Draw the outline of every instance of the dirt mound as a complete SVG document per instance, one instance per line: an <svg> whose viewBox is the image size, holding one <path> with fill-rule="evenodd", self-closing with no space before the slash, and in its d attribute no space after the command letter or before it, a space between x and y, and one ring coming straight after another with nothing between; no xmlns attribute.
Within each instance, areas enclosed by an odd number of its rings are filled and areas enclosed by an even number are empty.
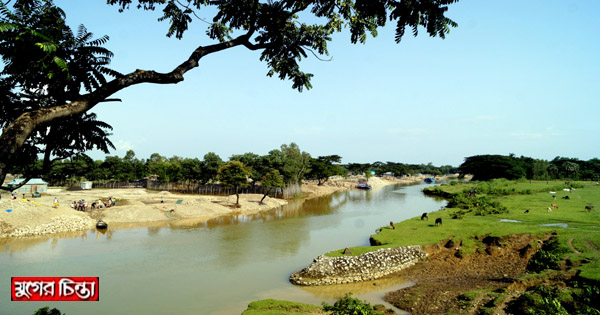
<svg viewBox="0 0 600 315"><path fill-rule="evenodd" d="M474 254L469 255L463 254L460 240L449 239L434 245L427 246L425 250L431 257L406 270L400 272L399 275L408 279L417 281L416 285L397 291L391 292L386 295L385 300L394 305L413 314L457 313L470 313L462 307L462 294L469 291L484 289L492 292L499 289L506 288L515 282L518 277L526 272L527 263L534 252L540 240L530 235L521 234L497 238L486 236L478 238L481 245Z"/></svg>

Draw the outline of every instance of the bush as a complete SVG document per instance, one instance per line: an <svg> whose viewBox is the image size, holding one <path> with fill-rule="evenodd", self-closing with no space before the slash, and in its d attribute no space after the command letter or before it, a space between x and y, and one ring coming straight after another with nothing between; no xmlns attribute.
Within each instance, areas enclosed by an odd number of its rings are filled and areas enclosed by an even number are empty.
<svg viewBox="0 0 600 315"><path fill-rule="evenodd" d="M544 246L533 255L527 265L527 270L535 272L540 272L544 270L549 269L559 270L561 262L562 255L568 251L559 245L558 241L554 238L548 241Z"/></svg>
<svg viewBox="0 0 600 315"><path fill-rule="evenodd" d="M358 299L351 297L352 293L347 293L344 297L335 302L333 306L329 305L325 302L322 303L323 307L323 310L330 312L335 315L374 315L383 314L382 312L376 311L374 309L370 304L365 301L361 301Z"/></svg>
<svg viewBox="0 0 600 315"><path fill-rule="evenodd" d="M59 309L54 308L50 310L48 305L35 311L33 315L63 315Z"/></svg>

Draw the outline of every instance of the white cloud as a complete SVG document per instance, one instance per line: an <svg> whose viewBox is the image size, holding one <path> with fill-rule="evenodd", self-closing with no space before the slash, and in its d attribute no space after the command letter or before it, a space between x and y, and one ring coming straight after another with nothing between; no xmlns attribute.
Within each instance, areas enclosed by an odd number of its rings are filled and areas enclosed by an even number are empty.
<svg viewBox="0 0 600 315"><path fill-rule="evenodd" d="M119 138L114 144L117 150L127 151L132 149L133 147L132 143L131 142L120 139Z"/></svg>

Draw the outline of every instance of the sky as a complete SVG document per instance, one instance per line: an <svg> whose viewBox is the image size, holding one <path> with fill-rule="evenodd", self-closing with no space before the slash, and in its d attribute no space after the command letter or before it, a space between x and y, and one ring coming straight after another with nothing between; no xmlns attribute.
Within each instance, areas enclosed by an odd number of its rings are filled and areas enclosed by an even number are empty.
<svg viewBox="0 0 600 315"><path fill-rule="evenodd" d="M231 155L251 152L262 155L292 141L313 157L336 154L342 156L342 163L371 163L376 161L459 166L469 156L484 154L514 154L549 160L559 156L588 160L600 156L597 138L600 134L600 37L599 0L490 0L484 1L462 0L450 6L447 16L459 24L444 39L429 37L423 28L416 39L408 32L399 45L394 42L394 24L390 23L365 44L351 45L348 32L337 33L328 47L332 61L321 61L311 55L301 63L302 70L314 74L312 89L301 93L291 88L292 82L267 77L267 65L259 61L259 53L238 47L202 58L199 67L187 73L183 82L175 85L144 84L130 87L112 96L123 101L98 104L92 111L113 127L111 139L117 148L109 154L123 157L127 150L133 150L138 158L148 158L152 153L201 159L207 152L214 152L226 161ZM182 40L166 37L168 22L156 22L160 12L140 11L134 8L122 13L102 0L56 0L67 14L67 23L76 29L82 23L97 37L108 35L111 39L105 46L115 54L110 67L123 73L141 69L168 72L186 59L196 46L210 44L204 33L207 23L195 19ZM103 152L91 152L93 159L104 159ZM198 14L210 20L209 11Z"/></svg>

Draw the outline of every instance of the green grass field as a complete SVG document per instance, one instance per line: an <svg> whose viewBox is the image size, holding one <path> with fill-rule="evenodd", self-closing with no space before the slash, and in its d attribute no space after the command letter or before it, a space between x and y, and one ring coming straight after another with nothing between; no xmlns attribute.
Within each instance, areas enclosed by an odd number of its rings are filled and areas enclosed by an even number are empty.
<svg viewBox="0 0 600 315"><path fill-rule="evenodd" d="M428 222L417 217L395 224L396 229L387 226L380 228L380 232L371 237L380 246L356 247L350 250L356 255L386 247L433 244L452 236L463 241L463 252L467 254L472 253L479 243L474 236L489 235L498 237L513 234L528 233L534 235L541 235L556 231L561 246L568 248L569 239L572 245L579 253L570 250L571 260L582 260L586 262L579 267L582 277L600 281L600 254L598 250L600 246L600 184L585 182L570 183L574 188L572 192L562 190L569 187L563 181L516 181L496 180L483 183L462 183L450 184L434 187L446 194L463 195L465 191L478 190L477 198L486 197L498 202L508 211L504 213L488 214L478 212L475 206L468 209L450 208L430 213ZM342 256L342 249L326 254L330 256ZM436 227L434 223L436 218L442 218L444 224ZM547 208L556 203L558 207L549 212ZM585 210L586 205L596 206L590 211ZM452 219L458 213L463 214L461 219ZM556 191L556 200L548 191ZM561 198L565 196L570 196L569 201Z"/></svg>

